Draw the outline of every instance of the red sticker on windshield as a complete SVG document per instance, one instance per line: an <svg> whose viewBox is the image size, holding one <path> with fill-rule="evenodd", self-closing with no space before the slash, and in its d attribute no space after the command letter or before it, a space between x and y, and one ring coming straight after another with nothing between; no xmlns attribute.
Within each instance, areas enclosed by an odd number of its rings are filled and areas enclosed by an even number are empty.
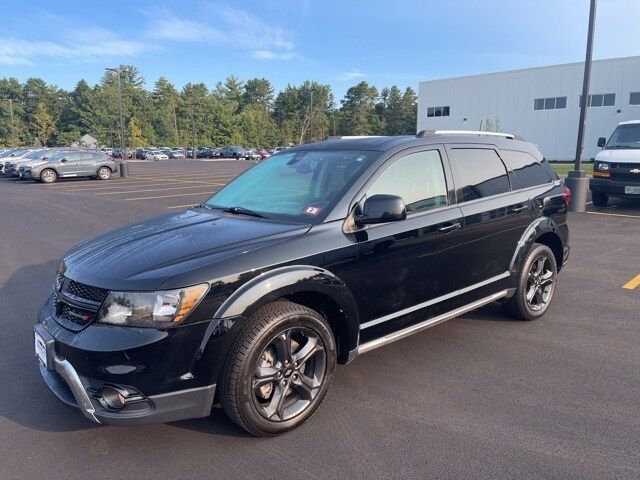
<svg viewBox="0 0 640 480"><path fill-rule="evenodd" d="M319 214L321 210L321 208L319 207L311 206L307 206L303 208L303 213L308 215L312 215L314 216Z"/></svg>

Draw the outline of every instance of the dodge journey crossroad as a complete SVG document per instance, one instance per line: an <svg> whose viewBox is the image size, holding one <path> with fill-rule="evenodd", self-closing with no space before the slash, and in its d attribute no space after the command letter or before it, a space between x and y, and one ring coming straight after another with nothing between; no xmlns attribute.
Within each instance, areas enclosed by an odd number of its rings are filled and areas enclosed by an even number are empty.
<svg viewBox="0 0 640 480"><path fill-rule="evenodd" d="M35 349L43 379L57 396L97 423L126 425L204 417L219 403L234 422L255 436L277 435L308 420L327 394L338 364L492 302L500 301L509 315L521 320L536 320L548 310L554 296L558 273L569 256L566 214L570 194L535 146L514 135L427 131L414 136L333 139L280 151L245 172L198 206L144 221L84 241L64 255L52 285L52 291L40 309L35 329Z"/></svg>

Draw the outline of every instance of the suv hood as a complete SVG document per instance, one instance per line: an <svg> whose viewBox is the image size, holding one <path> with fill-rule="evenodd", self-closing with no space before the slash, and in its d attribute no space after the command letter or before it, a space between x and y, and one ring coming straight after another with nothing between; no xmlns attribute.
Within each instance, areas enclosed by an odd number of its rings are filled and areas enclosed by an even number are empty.
<svg viewBox="0 0 640 480"><path fill-rule="evenodd" d="M595 161L607 162L624 163L640 163L640 149L634 149L631 148L627 149L607 149L603 150L596 155Z"/></svg>
<svg viewBox="0 0 640 480"><path fill-rule="evenodd" d="M86 284L112 290L155 290L162 283L171 277L187 274L196 269L207 268L223 260L303 234L309 230L309 226L297 224L283 223L243 216L228 216L214 211L198 208L175 214L169 214L153 218L85 240L64 255L62 268L70 278ZM211 273L211 280L215 279L215 273ZM185 287L189 282L185 279Z"/></svg>

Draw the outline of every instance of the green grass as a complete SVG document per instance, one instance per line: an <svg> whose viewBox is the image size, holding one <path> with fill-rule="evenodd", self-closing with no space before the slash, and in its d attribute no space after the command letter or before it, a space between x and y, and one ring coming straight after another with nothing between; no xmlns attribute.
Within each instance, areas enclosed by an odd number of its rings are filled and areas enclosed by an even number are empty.
<svg viewBox="0 0 640 480"><path fill-rule="evenodd" d="M574 167L573 163L553 163L552 166L558 175L567 175ZM582 169L588 174L593 174L593 163L582 163Z"/></svg>

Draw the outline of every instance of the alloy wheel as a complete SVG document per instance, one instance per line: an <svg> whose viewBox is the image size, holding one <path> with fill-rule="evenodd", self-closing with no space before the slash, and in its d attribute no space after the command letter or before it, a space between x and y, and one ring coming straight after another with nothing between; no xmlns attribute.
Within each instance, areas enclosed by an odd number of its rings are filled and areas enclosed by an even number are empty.
<svg viewBox="0 0 640 480"><path fill-rule="evenodd" d="M255 407L263 418L273 421L286 421L300 414L309 407L319 392L325 377L327 353L324 343L318 335L307 327L294 327L286 329L271 339L260 355L255 366L252 381L252 395Z"/></svg>
<svg viewBox="0 0 640 480"><path fill-rule="evenodd" d="M532 311L539 311L545 309L549 304L555 288L555 273L552 268L548 257L545 253L535 259L531 264L527 278L526 292L525 296L527 304Z"/></svg>

